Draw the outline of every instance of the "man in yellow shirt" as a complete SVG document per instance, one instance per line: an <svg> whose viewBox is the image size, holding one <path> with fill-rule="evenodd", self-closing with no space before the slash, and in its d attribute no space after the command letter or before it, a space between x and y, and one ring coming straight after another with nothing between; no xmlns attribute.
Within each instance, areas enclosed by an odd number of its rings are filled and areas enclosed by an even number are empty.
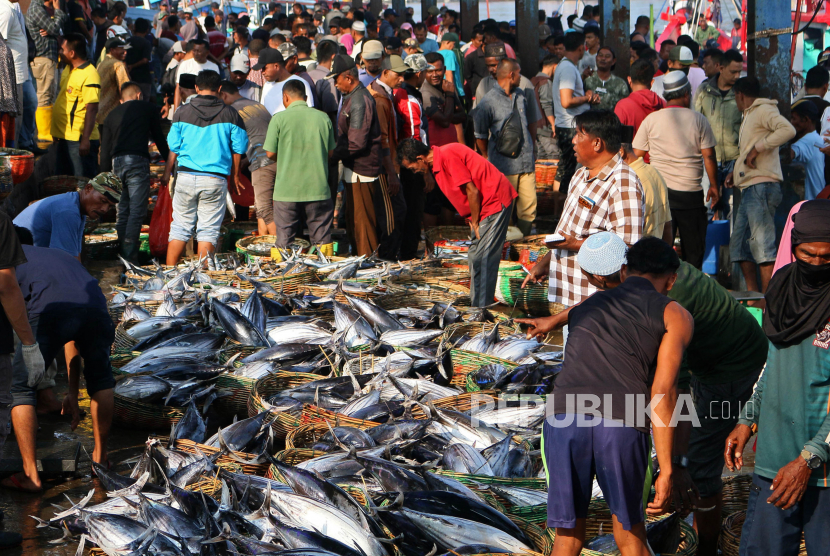
<svg viewBox="0 0 830 556"><path fill-rule="evenodd" d="M672 223L667 185L659 171L634 154L632 144L634 133L634 126L623 126L621 153L624 160L637 175L643 188L645 208L643 230L643 237L652 236L662 239L669 245L673 244Z"/></svg>
<svg viewBox="0 0 830 556"><path fill-rule="evenodd" d="M87 177L95 177L98 168L99 132L96 125L100 94L100 79L97 70L87 59L85 38L71 32L65 38L60 50L61 58L68 65L62 72L58 96L54 106L51 128L52 136L58 145L57 158L57 173Z"/></svg>

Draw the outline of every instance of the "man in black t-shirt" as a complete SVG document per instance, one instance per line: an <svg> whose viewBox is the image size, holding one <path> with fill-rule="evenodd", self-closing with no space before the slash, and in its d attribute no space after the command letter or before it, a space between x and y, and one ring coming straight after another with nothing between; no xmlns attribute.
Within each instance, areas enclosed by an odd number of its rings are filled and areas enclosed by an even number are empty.
<svg viewBox="0 0 830 556"><path fill-rule="evenodd" d="M40 381L44 374L44 361L28 321L25 302L16 278L15 267L27 262L11 220L5 212L0 211L0 305L2 309L0 313L0 449L3 444L10 429L10 414L12 402L11 389L12 375L11 354L14 348L14 331L22 341L22 355L28 374L28 384L34 386ZM10 532L0 532L0 549L18 545L22 542L21 534Z"/></svg>
<svg viewBox="0 0 830 556"><path fill-rule="evenodd" d="M153 75L151 70L150 61L152 54L152 38L148 36L150 29L150 22L143 18L138 18L135 22L133 35L127 40L131 46L124 61L129 72L132 81L138 83L142 90L143 98L152 102L155 96L153 88Z"/></svg>

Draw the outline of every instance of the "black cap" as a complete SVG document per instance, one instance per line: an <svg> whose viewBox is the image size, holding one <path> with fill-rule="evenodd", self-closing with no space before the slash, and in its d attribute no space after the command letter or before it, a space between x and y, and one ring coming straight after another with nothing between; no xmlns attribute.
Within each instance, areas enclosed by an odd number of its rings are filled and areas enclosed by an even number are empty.
<svg viewBox="0 0 830 556"><path fill-rule="evenodd" d="M196 85L196 75L192 74L183 74L179 76L178 83L180 87L187 89L195 89Z"/></svg>
<svg viewBox="0 0 830 556"><path fill-rule="evenodd" d="M354 59L350 56L342 54L338 54L334 58L331 69L331 73L325 79L335 79L339 74L356 67Z"/></svg>
<svg viewBox="0 0 830 556"><path fill-rule="evenodd" d="M813 121L818 120L820 116L818 109L812 101L803 99L792 106L791 111L799 114Z"/></svg>
<svg viewBox="0 0 830 556"><path fill-rule="evenodd" d="M268 47L260 51L258 61L251 69L254 70L262 70L268 64L276 63L281 64L285 64L282 54L276 49Z"/></svg>
<svg viewBox="0 0 830 556"><path fill-rule="evenodd" d="M126 49L130 49L131 45L122 39L118 37L112 37L106 41L105 46L106 51L110 51L111 49L120 47Z"/></svg>
<svg viewBox="0 0 830 556"><path fill-rule="evenodd" d="M390 37L387 41L386 47L391 49L395 49L402 48L403 45L401 39L397 37Z"/></svg>

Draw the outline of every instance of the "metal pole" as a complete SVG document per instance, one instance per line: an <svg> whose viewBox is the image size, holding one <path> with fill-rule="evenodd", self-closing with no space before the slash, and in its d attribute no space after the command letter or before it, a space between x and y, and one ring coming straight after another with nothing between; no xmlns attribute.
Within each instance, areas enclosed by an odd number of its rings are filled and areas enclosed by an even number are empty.
<svg viewBox="0 0 830 556"><path fill-rule="evenodd" d="M517 32L518 56L520 60L522 72L528 78L535 76L538 71L539 57L539 34L538 11L539 5L538 0L515 0L516 28L522 32Z"/></svg>
<svg viewBox="0 0 830 556"><path fill-rule="evenodd" d="M431 7L437 6L437 0L421 0L421 16L420 21L426 22L428 15L428 8Z"/></svg>
<svg viewBox="0 0 830 556"><path fill-rule="evenodd" d="M392 0L392 8L398 13L398 17L396 19L397 26L400 27L400 25L406 22L406 4L405 0Z"/></svg>
<svg viewBox="0 0 830 556"><path fill-rule="evenodd" d="M461 39L464 41L469 41L472 35L472 28L479 20L479 0L460 0L461 34Z"/></svg>
<svg viewBox="0 0 830 556"><path fill-rule="evenodd" d="M630 40L629 36L630 22L630 0L600 0L601 12L601 28L604 34L603 43L614 51L616 57L616 61L614 73L623 79L628 78L630 66Z"/></svg>
<svg viewBox="0 0 830 556"><path fill-rule="evenodd" d="M747 71L749 75L754 75L770 93L770 97L778 101L779 110L785 117L789 116L791 95L790 84L791 64L789 55L793 38L790 32L759 38L751 38L757 31L788 28L792 25L791 6L789 2L768 2L764 0L747 0L747 15L744 22L747 34Z"/></svg>
<svg viewBox="0 0 830 556"><path fill-rule="evenodd" d="M370 0L370 5L369 10L373 15L377 16L381 13L382 9L382 0Z"/></svg>
<svg viewBox="0 0 830 556"><path fill-rule="evenodd" d="M654 8L653 4L649 4L649 43L651 48L653 49L655 45L654 30Z"/></svg>

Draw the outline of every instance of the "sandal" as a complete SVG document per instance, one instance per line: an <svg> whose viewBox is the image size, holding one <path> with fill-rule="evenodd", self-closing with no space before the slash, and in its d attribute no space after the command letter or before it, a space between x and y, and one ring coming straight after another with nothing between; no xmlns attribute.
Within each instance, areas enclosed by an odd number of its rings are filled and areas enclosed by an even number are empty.
<svg viewBox="0 0 830 556"><path fill-rule="evenodd" d="M43 488L35 489L25 488L18 478L18 474L13 474L3 480L0 484L3 488L10 490L15 490L23 492L35 493L39 493L43 491Z"/></svg>

